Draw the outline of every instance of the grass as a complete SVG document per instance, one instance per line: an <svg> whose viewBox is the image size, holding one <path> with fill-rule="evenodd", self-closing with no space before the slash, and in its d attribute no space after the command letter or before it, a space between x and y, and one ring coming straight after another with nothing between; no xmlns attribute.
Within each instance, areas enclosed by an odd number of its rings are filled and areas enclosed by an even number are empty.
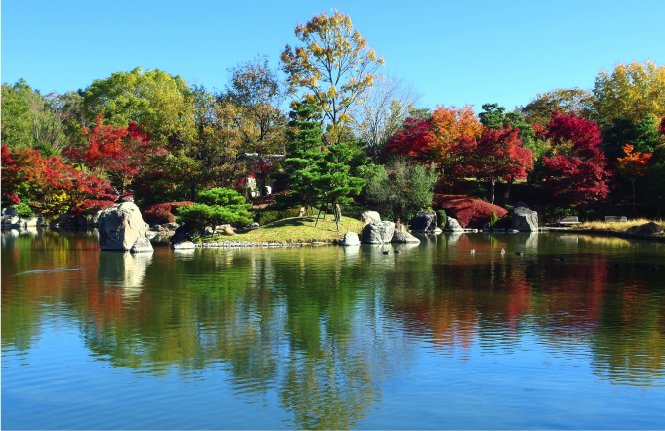
<svg viewBox="0 0 665 431"><path fill-rule="evenodd" d="M617 222L611 223L603 221L591 221L585 222L575 226L574 229L597 230L605 230L610 231L621 232L625 231L630 228L635 226L639 226L651 222L653 222L661 226L665 227L665 224L661 221L650 220L642 218L639 219L629 220L626 222Z"/></svg>
<svg viewBox="0 0 665 431"><path fill-rule="evenodd" d="M253 243L310 243L321 242L328 243L341 240L346 232L352 232L361 233L365 223L350 217L343 216L338 231L332 216L328 215L326 219L320 218L315 228L316 216L308 216L283 219L258 228L247 230L239 230L235 236L215 236L206 238L204 242L225 241L239 241Z"/></svg>

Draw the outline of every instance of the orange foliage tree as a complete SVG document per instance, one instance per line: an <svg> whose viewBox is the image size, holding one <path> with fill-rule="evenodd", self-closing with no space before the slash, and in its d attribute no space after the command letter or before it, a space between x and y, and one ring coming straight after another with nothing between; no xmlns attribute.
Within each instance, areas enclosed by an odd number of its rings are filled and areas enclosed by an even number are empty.
<svg viewBox="0 0 665 431"><path fill-rule="evenodd" d="M646 167L650 164L649 161L653 154L649 153L633 152L634 148L633 146L628 144L623 149L627 157L618 158L617 170L625 176L631 183L633 191L633 207L635 215L637 216L636 209L636 205L635 182L637 178L643 176Z"/></svg>

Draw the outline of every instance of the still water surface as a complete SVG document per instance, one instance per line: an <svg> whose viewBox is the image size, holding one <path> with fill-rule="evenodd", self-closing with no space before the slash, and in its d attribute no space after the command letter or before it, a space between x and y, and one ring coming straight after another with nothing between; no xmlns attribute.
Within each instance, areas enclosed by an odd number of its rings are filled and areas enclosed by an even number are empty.
<svg viewBox="0 0 665 431"><path fill-rule="evenodd" d="M96 233L45 233L23 236L14 231L2 235L2 429L11 429L497 429L664 429L665 421L665 271L647 271L651 265L665 266L665 245L612 238L556 234L468 234L425 237L420 246L309 247L268 249L207 249L181 253L159 246L150 255L98 251Z"/></svg>

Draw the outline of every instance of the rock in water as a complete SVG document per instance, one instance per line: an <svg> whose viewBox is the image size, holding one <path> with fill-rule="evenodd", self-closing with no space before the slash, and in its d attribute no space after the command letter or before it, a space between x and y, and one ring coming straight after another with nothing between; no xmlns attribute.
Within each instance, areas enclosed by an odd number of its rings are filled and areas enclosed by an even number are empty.
<svg viewBox="0 0 665 431"><path fill-rule="evenodd" d="M659 233L663 231L663 228L659 225L653 222L649 222L642 225L631 227L625 231L632 234L643 235L654 235L655 233Z"/></svg>
<svg viewBox="0 0 665 431"><path fill-rule="evenodd" d="M344 236L344 237L339 243L339 245L345 246L349 246L360 245L361 243L357 233L353 232L347 232Z"/></svg>
<svg viewBox="0 0 665 431"><path fill-rule="evenodd" d="M511 229L516 229L520 231L525 231L538 232L538 216L537 212L524 207L515 207L511 222Z"/></svg>
<svg viewBox="0 0 665 431"><path fill-rule="evenodd" d="M426 233L430 232L434 232L437 228L437 216L435 212L423 211L419 211L414 217L411 222L414 231Z"/></svg>
<svg viewBox="0 0 665 431"><path fill-rule="evenodd" d="M446 230L456 232L464 232L464 228L461 226L457 220L451 217L447 217L447 225Z"/></svg>
<svg viewBox="0 0 665 431"><path fill-rule="evenodd" d="M417 238L408 232L404 231L395 231L391 242L394 243L421 243L420 239Z"/></svg>
<svg viewBox="0 0 665 431"><path fill-rule="evenodd" d="M364 211L362 215L360 220L366 224L370 224L374 223L382 221L381 220L380 215L378 212L374 211Z"/></svg>
<svg viewBox="0 0 665 431"><path fill-rule="evenodd" d="M383 221L367 224L364 228L362 234L363 243L374 244L382 244L391 242L395 231L395 223L387 221Z"/></svg>
<svg viewBox="0 0 665 431"><path fill-rule="evenodd" d="M148 241L146 242L146 234L148 231L148 225L144 222L139 208L132 202L124 202L126 203L116 204L112 207L102 211L98 219L99 241L102 250L120 250L129 251L137 244L135 251L151 251L152 247Z"/></svg>

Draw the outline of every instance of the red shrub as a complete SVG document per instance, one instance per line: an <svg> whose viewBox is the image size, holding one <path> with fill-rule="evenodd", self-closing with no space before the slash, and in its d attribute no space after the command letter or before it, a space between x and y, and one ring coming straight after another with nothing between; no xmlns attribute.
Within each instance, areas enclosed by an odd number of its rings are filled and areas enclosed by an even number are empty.
<svg viewBox="0 0 665 431"><path fill-rule="evenodd" d="M175 222L176 218L176 209L185 206L193 205L193 202L178 202L158 204L147 207L143 211L143 215L144 221L150 225L170 223Z"/></svg>
<svg viewBox="0 0 665 431"><path fill-rule="evenodd" d="M445 210L447 215L452 217L458 220L461 226L465 227L469 225L480 225L491 220L494 214L501 218L507 214L506 210L498 206L462 195L449 195L435 194L434 199L435 207L440 208Z"/></svg>

